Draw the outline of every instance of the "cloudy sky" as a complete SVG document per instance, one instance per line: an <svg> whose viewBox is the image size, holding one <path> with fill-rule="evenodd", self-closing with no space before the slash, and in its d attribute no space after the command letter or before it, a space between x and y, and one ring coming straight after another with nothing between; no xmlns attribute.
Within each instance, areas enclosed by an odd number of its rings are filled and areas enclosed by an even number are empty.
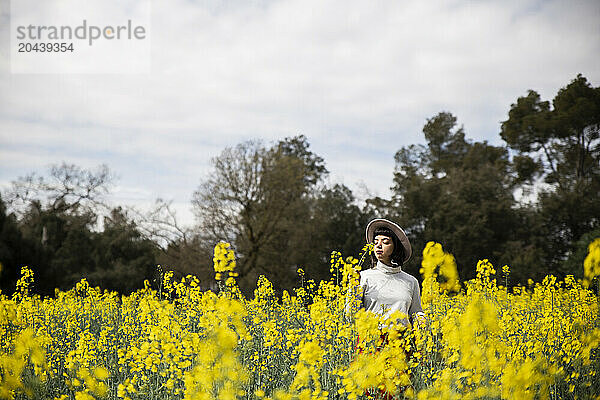
<svg viewBox="0 0 600 400"><path fill-rule="evenodd" d="M548 100L580 72L595 86L600 86L600 1L426 1L286 0L236 1L152 0L148 30L151 49L149 72L128 74L20 74L11 72L9 0L0 0L0 186L5 187L18 177L34 171L44 173L51 164L66 162L89 168L105 163L120 177L112 193L115 203L145 205L160 197L174 202L183 221L191 217L189 206L192 193L210 170L210 159L227 147L249 139L261 139L268 143L287 136L305 134L315 152L325 159L331 182L345 183L360 197L369 193L388 196L394 167L393 154L402 146L423 142L421 130L426 120L442 110L454 113L470 138L500 144L499 128L512 102L532 88ZM124 16L141 1L125 0L120 1Z"/></svg>

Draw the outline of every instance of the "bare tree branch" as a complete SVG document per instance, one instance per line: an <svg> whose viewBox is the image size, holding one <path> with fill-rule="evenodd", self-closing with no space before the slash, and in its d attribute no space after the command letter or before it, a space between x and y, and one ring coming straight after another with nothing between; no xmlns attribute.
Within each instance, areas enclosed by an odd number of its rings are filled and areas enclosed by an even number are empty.
<svg viewBox="0 0 600 400"><path fill-rule="evenodd" d="M114 177L106 165L101 165L95 170L84 169L73 164L63 163L59 165L51 165L48 177L40 176L35 173L30 174L13 181L11 187L4 194L9 210L21 217L34 201L42 201L44 208L49 210L69 213L90 212L98 213L110 209L104 197L109 193Z"/></svg>

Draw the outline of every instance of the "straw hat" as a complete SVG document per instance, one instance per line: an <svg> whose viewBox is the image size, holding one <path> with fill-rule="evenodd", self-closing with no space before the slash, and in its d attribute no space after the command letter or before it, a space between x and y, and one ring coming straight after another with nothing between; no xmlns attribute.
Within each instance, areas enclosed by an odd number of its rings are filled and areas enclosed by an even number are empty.
<svg viewBox="0 0 600 400"><path fill-rule="evenodd" d="M389 229L395 234L402 244L404 248L405 252L405 258L403 263L406 263L410 258L412 254L412 249L408 238L402 228L398 225L391 221L382 218L378 218L371 221L367 225L365 234L367 243L372 243L374 238L373 236L375 231L379 228L384 227Z"/></svg>

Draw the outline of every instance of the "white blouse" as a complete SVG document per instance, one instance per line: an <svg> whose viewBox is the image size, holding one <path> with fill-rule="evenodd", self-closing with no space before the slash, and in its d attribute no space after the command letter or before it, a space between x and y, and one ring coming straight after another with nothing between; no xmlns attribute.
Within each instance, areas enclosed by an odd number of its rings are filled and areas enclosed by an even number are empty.
<svg viewBox="0 0 600 400"><path fill-rule="evenodd" d="M382 315L386 320L394 311L399 311L412 318L414 314L420 314L424 316L421 303L420 287L416 278L402 270L401 266L395 267L389 266L379 261L374 268L365 270L360 272L360 286L362 290L362 303L364 308L368 311ZM408 318L402 321L405 325L409 325Z"/></svg>

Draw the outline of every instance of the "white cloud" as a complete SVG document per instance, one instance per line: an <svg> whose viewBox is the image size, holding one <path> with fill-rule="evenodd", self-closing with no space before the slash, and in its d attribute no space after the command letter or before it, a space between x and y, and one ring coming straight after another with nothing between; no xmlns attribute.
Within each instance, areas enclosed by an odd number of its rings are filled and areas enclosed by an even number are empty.
<svg viewBox="0 0 600 400"><path fill-rule="evenodd" d="M548 99L580 72L596 86L600 85L600 29L597 23L600 7L597 1L510 1L452 2L384 1L380 2L296 0L264 2L202 2L154 0L150 33L152 52L152 73L144 75L10 75L5 50L0 61L0 144L5 148L0 164L0 180L8 180L7 174L63 160L108 164L121 175L121 184L140 189L139 193L171 195L180 203L187 202L202 176L208 172L208 161L225 147L256 136L268 141L296 134L306 134L315 151L325 159L333 177L355 189L363 181L375 192L385 196L392 183L393 155L401 146L422 141L420 131L426 119L445 109L456 115L471 138L499 143L499 122L506 118L510 104L531 87ZM29 153L27 161L16 154Z"/></svg>

